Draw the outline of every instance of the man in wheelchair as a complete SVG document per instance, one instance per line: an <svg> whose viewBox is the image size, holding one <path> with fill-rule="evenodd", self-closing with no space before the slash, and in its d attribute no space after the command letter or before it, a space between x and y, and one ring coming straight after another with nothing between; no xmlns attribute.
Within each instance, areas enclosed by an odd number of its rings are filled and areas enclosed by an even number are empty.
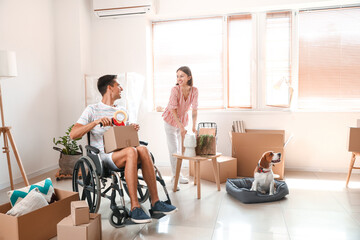
<svg viewBox="0 0 360 240"><path fill-rule="evenodd" d="M102 96L101 102L87 106L79 119L70 132L71 139L77 139L90 132L90 145L99 149L101 158L106 164L115 168L124 168L125 176L125 180L128 188L131 205L130 217L133 222L138 223L144 223L151 222L151 218L144 212L140 206L137 196L138 173L138 164L141 163L141 168L143 176L149 190L151 198L151 210L155 213L171 214L178 210L176 207L165 202L160 201L157 190L156 177L153 162L146 146L129 147L107 154L104 151L103 135L112 124L112 117L115 112L119 110L124 110L114 105L114 101L121 98L122 87L117 81L117 75L106 75L99 78L97 83L98 89ZM138 131L140 125L132 123L131 125Z"/></svg>

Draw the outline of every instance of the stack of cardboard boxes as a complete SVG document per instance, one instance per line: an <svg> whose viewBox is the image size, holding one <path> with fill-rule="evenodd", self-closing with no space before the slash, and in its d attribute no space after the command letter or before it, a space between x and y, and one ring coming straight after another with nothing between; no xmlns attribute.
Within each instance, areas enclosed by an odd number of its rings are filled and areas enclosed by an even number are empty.
<svg viewBox="0 0 360 240"><path fill-rule="evenodd" d="M75 201L71 203L71 214L58 223L57 228L57 239L60 240L76 239L81 240L100 240L102 236L101 232L101 214L89 213L89 209L86 201Z"/></svg>
<svg viewBox="0 0 360 240"><path fill-rule="evenodd" d="M11 207L10 203L0 205L0 240L28 240L49 239L56 236L56 231L57 223L66 216L70 214L70 202L75 201L79 199L78 193L63 190L55 188L56 201L42 208L18 217L5 214Z"/></svg>

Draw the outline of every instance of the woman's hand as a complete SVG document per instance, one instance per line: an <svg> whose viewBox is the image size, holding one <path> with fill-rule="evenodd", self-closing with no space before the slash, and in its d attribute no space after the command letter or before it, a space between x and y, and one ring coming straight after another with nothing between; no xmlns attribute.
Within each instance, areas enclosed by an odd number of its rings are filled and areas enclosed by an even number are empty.
<svg viewBox="0 0 360 240"><path fill-rule="evenodd" d="M196 136L197 135L197 131L195 127L196 126L193 126L192 131L195 135Z"/></svg>
<svg viewBox="0 0 360 240"><path fill-rule="evenodd" d="M185 135L187 132L187 131L182 125L180 132L181 130L181 135L184 140Z"/></svg>

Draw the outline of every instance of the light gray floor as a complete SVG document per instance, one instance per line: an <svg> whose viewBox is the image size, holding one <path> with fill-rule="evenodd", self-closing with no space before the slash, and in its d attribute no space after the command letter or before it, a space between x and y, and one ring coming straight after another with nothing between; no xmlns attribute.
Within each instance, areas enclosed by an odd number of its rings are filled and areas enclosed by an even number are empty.
<svg viewBox="0 0 360 240"><path fill-rule="evenodd" d="M221 192L216 191L216 183L201 180L202 197L199 201L196 197L196 187L192 184L180 185L181 191L174 193L170 190L170 169L162 167L160 170L166 181L173 204L179 208L179 212L148 224L133 225L118 229L114 228L109 224L108 217L110 213L110 201L103 198L99 212L102 216L102 235L104 240L113 239L254 239L340 239L360 239L360 175L354 173L350 181L349 188L345 188L346 174L334 173L301 172L287 171L285 175L290 193L285 199L277 202L258 204L243 204L227 194L225 188L225 184L221 184ZM54 176L55 170L30 180L31 184L51 176L55 187L71 191L71 180L56 181ZM0 202L3 203L8 201L5 189L0 191ZM149 204L143 204L144 209L149 209ZM160 194L163 200L165 195ZM184 170L184 175L188 174Z"/></svg>

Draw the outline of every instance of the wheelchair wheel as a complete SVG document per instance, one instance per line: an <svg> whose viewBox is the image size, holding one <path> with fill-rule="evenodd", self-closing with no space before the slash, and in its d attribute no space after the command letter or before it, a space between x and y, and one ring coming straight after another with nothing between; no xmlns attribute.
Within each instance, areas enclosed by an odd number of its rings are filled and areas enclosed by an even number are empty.
<svg viewBox="0 0 360 240"><path fill-rule="evenodd" d="M96 168L94 164L90 158L86 156L82 156L76 163L74 167L72 182L74 192L78 192L80 200L86 200L88 204L90 213L96 213L98 210L100 205L101 195L101 187L100 183L99 178L96 172Z"/></svg>
<svg viewBox="0 0 360 240"><path fill-rule="evenodd" d="M111 213L109 217L109 221L112 226L116 228L120 228L126 226L124 225L126 218L127 215L124 209L117 209Z"/></svg>
<svg viewBox="0 0 360 240"><path fill-rule="evenodd" d="M144 180L140 181L139 182L140 178L139 178L138 182L137 195L139 203L143 203L146 202L149 197L150 194L148 189ZM125 191L129 197L129 193L127 185L125 181L122 181L123 186Z"/></svg>

